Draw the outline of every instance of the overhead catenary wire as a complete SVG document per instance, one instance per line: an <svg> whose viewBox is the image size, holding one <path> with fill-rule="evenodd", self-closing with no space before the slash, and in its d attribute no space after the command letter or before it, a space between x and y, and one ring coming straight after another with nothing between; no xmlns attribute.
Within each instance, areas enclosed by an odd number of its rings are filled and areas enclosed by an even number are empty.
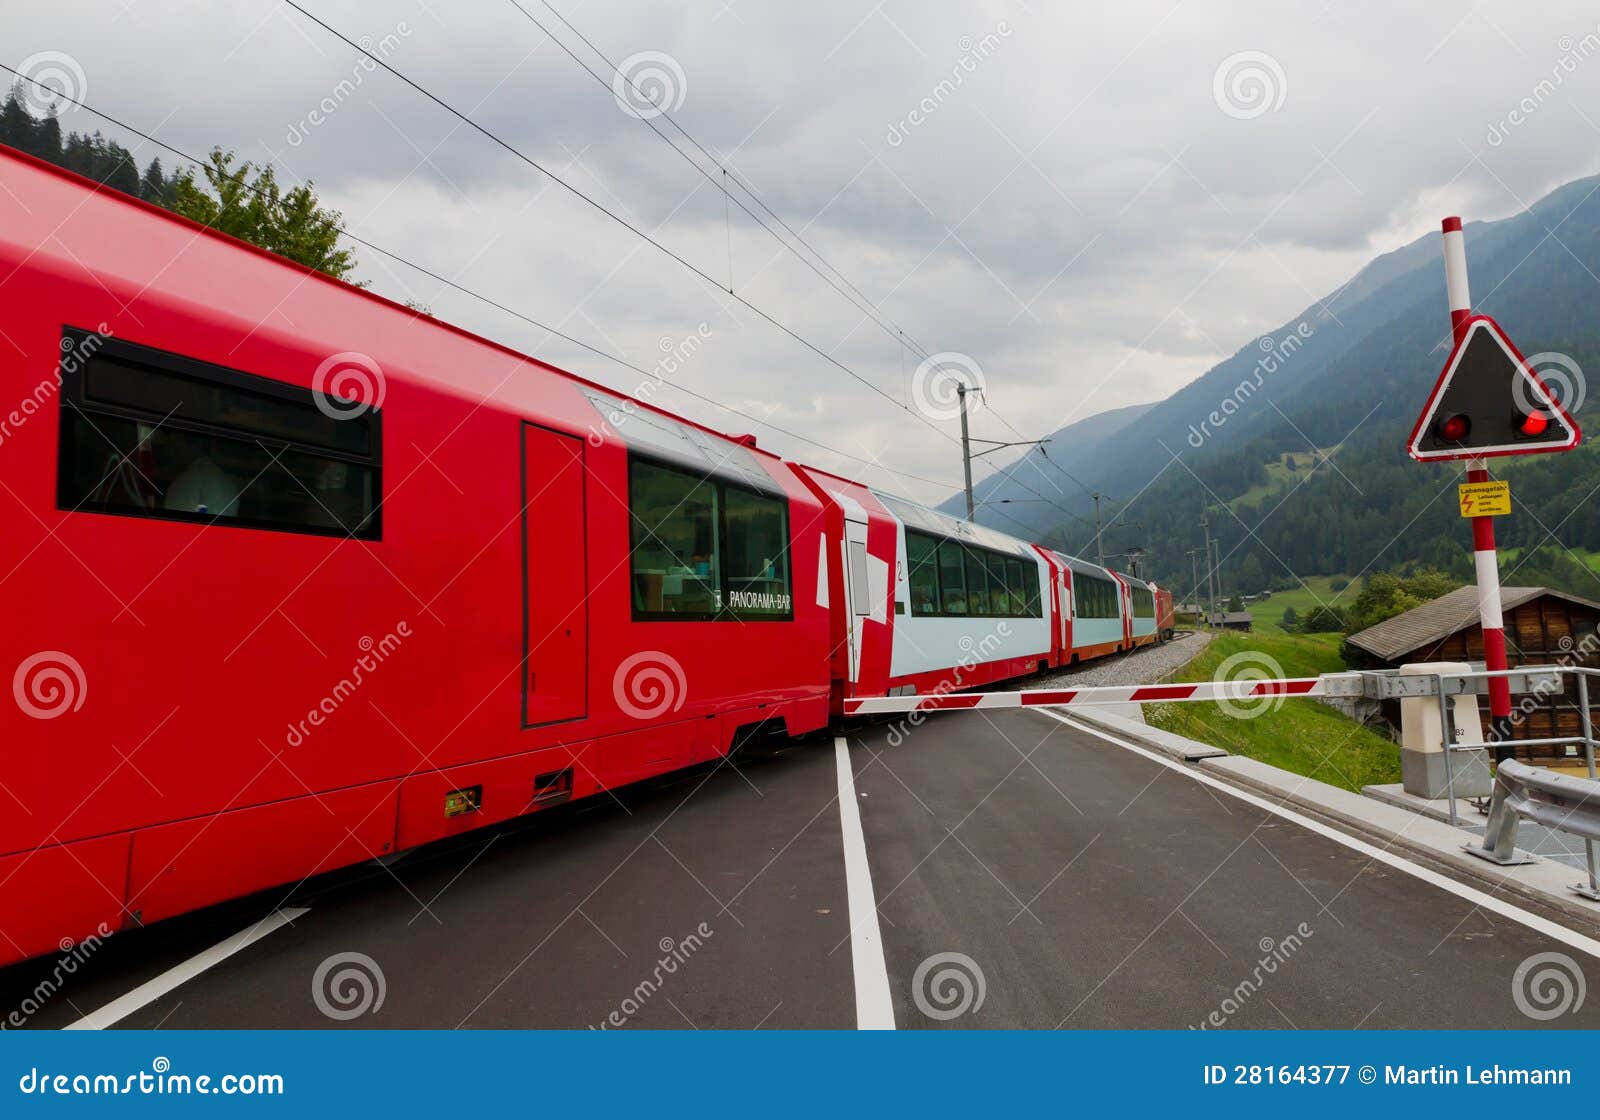
<svg viewBox="0 0 1600 1120"><path fill-rule="evenodd" d="M611 83L580 57L519 0L507 1L610 94L615 95L615 80L625 82L641 100L654 106L650 114L633 114L675 152L724 195L725 225L728 230L728 292L733 293L731 235L727 206L731 201L826 283L904 347L924 361L932 358L930 350L881 313L865 293L768 205L753 186L735 175L734 181L755 204L802 245L860 299L859 303L727 190L728 170L725 160L712 152L681 124L665 106L656 103L633 78L549 0L539 2L609 68L615 77ZM721 180L665 134L652 118L663 119L721 173ZM995 471L1066 515L1077 516L1015 478L1013 471L1025 461L1025 455L1010 471L996 466ZM1022 432L990 405L997 419L1021 439ZM1091 492L1087 486L1052 461L1053 465L1087 494Z"/></svg>
<svg viewBox="0 0 1600 1120"><path fill-rule="evenodd" d="M658 378L669 387L726 412L851 462L881 470L891 475L955 490L955 483L893 468L877 460L845 451L776 424L701 393L575 336L566 333L529 315L448 278L394 251L351 232L341 225L336 232L347 240L415 271L457 292L599 357L646 377ZM204 168L208 165L195 155L79 99L47 86L1 62L0 69L17 80L27 82L52 97L65 101L130 134L197 167ZM241 171L227 177L259 197L261 190L243 179ZM425 312L413 311L420 318Z"/></svg>
<svg viewBox="0 0 1600 1120"><path fill-rule="evenodd" d="M500 136L315 15L293 0L281 0L289 7L382 69L569 193L676 262L696 277L720 291L724 290L714 277L633 223L559 176ZM873 392L887 400L944 439L956 443L954 438L917 412L838 359L743 296L730 292L729 297L751 312Z"/></svg>
<svg viewBox="0 0 1600 1120"><path fill-rule="evenodd" d="M726 189L727 161L713 153L676 120L664 106L656 105L650 116L640 116L641 121L725 195L725 204L729 200L788 249L831 287L892 337L905 334L903 330L883 313L864 292L767 204L753 186L736 174L732 179L754 204L768 215L859 298L859 302L835 283L804 255L787 242ZM547 0L539 1L641 98L654 105L644 90L566 16ZM609 92L615 88L583 60L518 0L507 1ZM724 182L719 184L710 172L669 138L652 120L652 116L665 120L714 166L720 169ZM914 352L925 360L931 353L914 339L908 339Z"/></svg>

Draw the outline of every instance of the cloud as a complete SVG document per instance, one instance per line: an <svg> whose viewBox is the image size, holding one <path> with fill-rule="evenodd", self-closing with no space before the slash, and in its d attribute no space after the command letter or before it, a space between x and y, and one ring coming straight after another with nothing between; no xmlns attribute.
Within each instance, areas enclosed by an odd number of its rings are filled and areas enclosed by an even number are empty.
<svg viewBox="0 0 1600 1120"><path fill-rule="evenodd" d="M1490 4L1441 16L1375 3L1318 5L1139 3L1093 8L1007 3L766 6L740 0L679 10L641 0L555 3L612 60L661 51L682 70L680 121L716 159L710 161L659 117L652 121L713 174L741 177L895 325L885 331L736 208L686 160L615 102L611 70L539 0L521 2L601 75L588 74L510 4L304 2L306 7L490 129L714 278L706 283L388 74L363 70L350 49L286 7L238 2L135 3L114 17L87 0L48 5L13 5L0 18L8 65L37 50L65 50L84 67L93 103L195 151L217 143L316 183L358 232L499 301L648 368L661 342L708 324L713 336L680 375L697 392L848 452L947 483L961 476L953 423L922 425L901 408L916 358L898 343L899 327L930 350L967 352L983 367L990 392L974 431L995 440L1043 435L1070 417L1163 396L1343 283L1372 256L1431 232L1444 212L1497 218L1595 166L1600 57L1581 59L1498 144L1486 137L1596 29L1593 11L1580 3ZM626 391L638 376L365 252L362 275L383 293L430 302L436 314ZM1228 112L1216 99L1218 67L1238 55L1269 57L1269 109ZM733 289L855 371L870 389L728 298ZM764 445L851 474L859 465L759 428ZM667 404L714 426L747 431L750 422L687 396L666 394ZM941 487L879 471L870 480L925 500L945 497ZM66 127L95 127L81 112Z"/></svg>

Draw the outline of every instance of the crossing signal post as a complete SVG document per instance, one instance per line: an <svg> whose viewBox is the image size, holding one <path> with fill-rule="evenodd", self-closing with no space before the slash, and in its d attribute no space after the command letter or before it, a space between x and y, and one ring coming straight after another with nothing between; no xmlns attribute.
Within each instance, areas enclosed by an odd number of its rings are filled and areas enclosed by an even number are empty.
<svg viewBox="0 0 1600 1120"><path fill-rule="evenodd" d="M1541 382L1530 365L1492 318L1472 315L1461 218L1452 216L1443 221L1443 251L1453 338L1453 350L1412 432L1407 451L1417 461L1468 460L1466 483L1460 487L1461 513L1471 519L1480 621L1487 670L1504 671L1507 665L1493 517L1510 512L1509 487L1490 481L1486 461L1490 457L1570 450L1582 439L1577 424ZM1509 682L1503 677L1492 677L1489 684L1490 710L1497 762L1512 758Z"/></svg>

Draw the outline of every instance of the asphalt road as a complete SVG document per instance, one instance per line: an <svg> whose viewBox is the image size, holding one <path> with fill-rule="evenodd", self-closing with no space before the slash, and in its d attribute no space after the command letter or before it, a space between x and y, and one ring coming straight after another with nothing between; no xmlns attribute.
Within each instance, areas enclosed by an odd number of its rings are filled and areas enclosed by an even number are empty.
<svg viewBox="0 0 1600 1120"><path fill-rule="evenodd" d="M27 1005L27 1026L60 1027L113 1006L119 1027L855 1028L862 991L886 980L887 1012L899 1028L1073 1028L1226 1026L1230 1028L1600 1027L1600 989L1577 1012L1548 1023L1523 1014L1513 988L1519 966L1538 954L1561 953L1599 989L1600 961L1554 938L1143 756L1037 712L941 714L906 732L888 723L858 729L847 742L866 860L849 871L834 741L823 738L552 811L524 824L310 884L290 898L268 894L112 939L65 978L52 958L0 971L0 1015ZM306 912L222 960L214 947L282 905ZM852 915L848 878L869 872L878 928L864 904ZM188 962L194 975L175 987L163 974Z"/></svg>

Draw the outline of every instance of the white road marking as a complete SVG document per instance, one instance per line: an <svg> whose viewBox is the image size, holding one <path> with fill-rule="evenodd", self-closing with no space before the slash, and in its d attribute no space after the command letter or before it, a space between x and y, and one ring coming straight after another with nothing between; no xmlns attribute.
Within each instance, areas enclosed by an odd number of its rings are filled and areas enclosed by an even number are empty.
<svg viewBox="0 0 1600 1120"><path fill-rule="evenodd" d="M1461 898L1481 908L1516 922L1593 957L1600 958L1600 942L1428 868L1320 822L1184 765L1118 737L1044 709L1034 709L1061 723L1129 750L1190 779L1224 792Z"/></svg>
<svg viewBox="0 0 1600 1120"><path fill-rule="evenodd" d="M851 924L851 946L858 1029L895 1029L893 1007L867 853L846 739L836 736L835 743L842 839L846 873L848 907Z"/></svg>
<svg viewBox="0 0 1600 1120"><path fill-rule="evenodd" d="M219 963L308 912L308 908L292 908L276 911L238 933L154 978L118 999L64 1028L68 1030L99 1030L109 1027L165 995Z"/></svg>

